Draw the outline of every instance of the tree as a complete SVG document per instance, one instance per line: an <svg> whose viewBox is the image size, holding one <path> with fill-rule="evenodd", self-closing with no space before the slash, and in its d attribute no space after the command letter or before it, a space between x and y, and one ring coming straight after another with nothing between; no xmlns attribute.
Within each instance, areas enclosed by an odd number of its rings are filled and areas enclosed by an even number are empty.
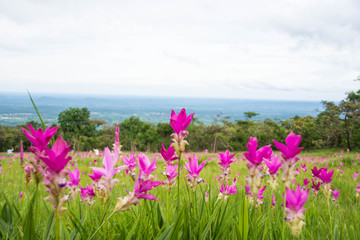
<svg viewBox="0 0 360 240"><path fill-rule="evenodd" d="M95 131L95 126L90 120L90 111L86 108L70 108L61 112L58 116L58 122L62 131L63 131L65 139L70 139L73 143L73 149L77 147L78 151L80 147L81 136L90 137L94 135Z"/></svg>
<svg viewBox="0 0 360 240"><path fill-rule="evenodd" d="M251 118L256 116L260 114L259 113L251 112L244 112L244 114L247 119L248 120L252 119Z"/></svg>

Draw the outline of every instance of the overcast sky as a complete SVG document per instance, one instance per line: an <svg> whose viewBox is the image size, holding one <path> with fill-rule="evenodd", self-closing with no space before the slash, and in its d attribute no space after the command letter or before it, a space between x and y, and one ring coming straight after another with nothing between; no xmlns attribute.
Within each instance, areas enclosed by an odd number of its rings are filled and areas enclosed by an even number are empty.
<svg viewBox="0 0 360 240"><path fill-rule="evenodd" d="M316 100L339 100L344 98L346 91L360 89L360 82L353 81L360 73L360 0L317 0L209 1L186 0L176 1L132 0L100 1L96 0L74 1L37 1L0 0L0 92L25 92L27 88L32 92L128 95L234 98L255 99Z"/></svg>

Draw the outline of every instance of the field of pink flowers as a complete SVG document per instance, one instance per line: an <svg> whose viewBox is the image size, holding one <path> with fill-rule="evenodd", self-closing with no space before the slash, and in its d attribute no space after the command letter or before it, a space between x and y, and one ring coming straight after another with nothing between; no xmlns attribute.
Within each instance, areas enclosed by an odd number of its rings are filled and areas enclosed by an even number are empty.
<svg viewBox="0 0 360 240"><path fill-rule="evenodd" d="M301 147L301 136L290 132L286 139L277 139L265 146L259 146L255 136L249 139L247 152L226 152L210 153L206 150L200 153L186 152L186 146L190 144L185 140L189 133L186 129L192 119L193 114L188 115L184 109L177 114L172 110L170 124L174 132L169 139L172 144L165 143L160 153L122 153L118 127L115 133L113 146L100 151L82 152L71 152L70 144L61 137L53 139L58 128L34 129L29 125L23 132L33 145L28 150L11 155L1 154L0 181L2 192L0 196L0 232L2 239L273 239L360 239L359 223L360 217L359 202L360 186L358 182L360 155L349 151L308 153Z"/></svg>

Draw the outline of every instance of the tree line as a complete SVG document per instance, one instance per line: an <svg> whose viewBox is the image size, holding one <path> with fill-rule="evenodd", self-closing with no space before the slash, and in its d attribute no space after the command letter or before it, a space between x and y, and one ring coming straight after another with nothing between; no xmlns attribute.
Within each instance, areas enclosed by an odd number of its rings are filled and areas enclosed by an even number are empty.
<svg viewBox="0 0 360 240"><path fill-rule="evenodd" d="M258 113L250 112L244 113L248 120L241 120L229 121L229 117L218 115L211 125L206 125L194 117L188 128L189 134L187 139L190 144L189 151L202 151L206 149L211 152L221 151L228 149L235 151L241 151L246 150L246 145L250 136L256 136L260 146L272 143L272 140L284 140L290 131L302 136L301 145L307 149L345 148L349 149L360 148L360 90L349 92L344 100L337 104L329 101L322 101L324 108L316 117L310 116L303 117L297 116L284 120L275 119L255 120L250 119ZM117 125L107 125L105 121L100 119L90 119L90 111L86 108L70 108L58 114L58 124L60 128L57 134L63 135L65 140L70 141L74 150L87 151L95 148L102 149L106 147L111 147L114 141L114 133ZM162 142L168 147L172 130L169 123L162 123L154 124L143 121L137 117L131 117L120 123L120 141L125 151L160 151ZM0 152L13 148L17 152L20 148L20 141L23 141L24 149L31 145L21 131L20 126L26 127L26 123L15 127L0 126ZM29 122L36 128L42 127L38 122Z"/></svg>

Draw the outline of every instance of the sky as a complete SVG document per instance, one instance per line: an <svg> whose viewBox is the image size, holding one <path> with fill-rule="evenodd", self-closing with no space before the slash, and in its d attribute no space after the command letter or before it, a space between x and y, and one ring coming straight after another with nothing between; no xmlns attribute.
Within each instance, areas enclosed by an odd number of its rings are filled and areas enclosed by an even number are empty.
<svg viewBox="0 0 360 240"><path fill-rule="evenodd" d="M32 93L51 93L153 96L199 97L254 99L295 100L342 100L347 91L360 89L360 82L354 81L360 73L360 0L307 0L213 1L209 0L153 1L122 0L110 1L86 0L82 1L0 0L0 92L26 92L26 88Z"/></svg>

